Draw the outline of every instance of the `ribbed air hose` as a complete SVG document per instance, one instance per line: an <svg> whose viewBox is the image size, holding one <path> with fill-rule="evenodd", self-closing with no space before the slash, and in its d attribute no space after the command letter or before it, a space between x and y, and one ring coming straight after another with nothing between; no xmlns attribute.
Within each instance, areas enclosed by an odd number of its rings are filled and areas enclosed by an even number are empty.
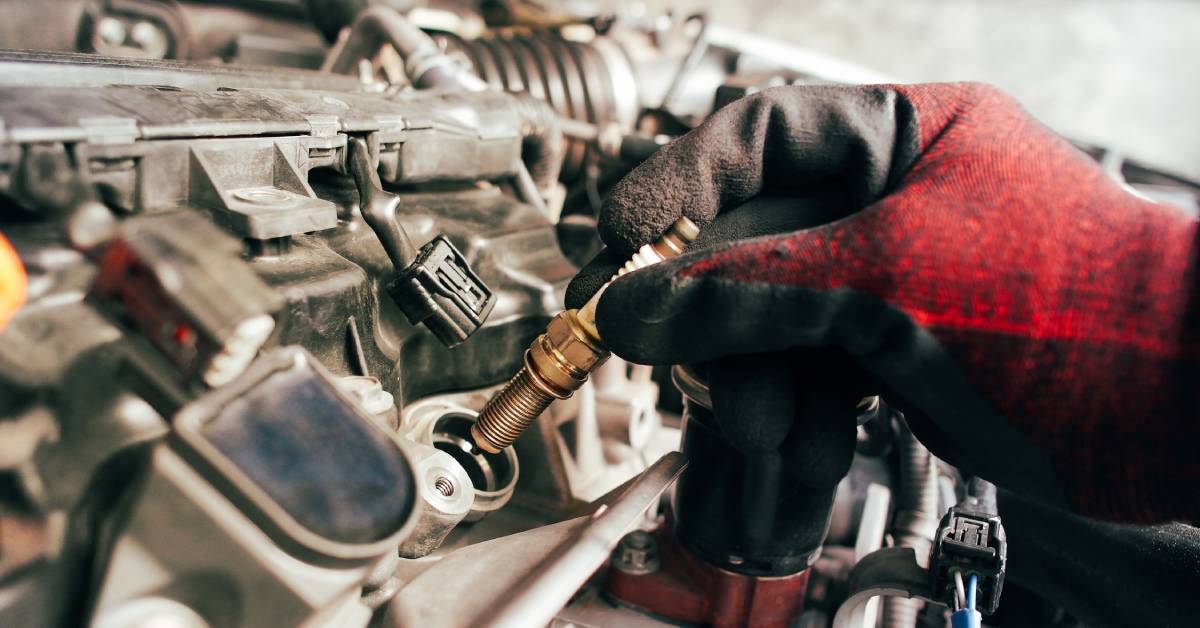
<svg viewBox="0 0 1200 628"><path fill-rule="evenodd" d="M614 121L628 124L628 104L622 109L622 103L636 102L637 94L627 62L601 50L597 43L572 41L553 31L515 32L504 31L487 34L478 39L465 40L453 34L439 33L433 35L449 54L460 54L472 64L477 74L493 88L514 92L523 92L549 103L560 116L600 126ZM575 181L583 175L591 148L583 141L568 139L560 179L565 182Z"/></svg>
<svg viewBox="0 0 1200 628"><path fill-rule="evenodd" d="M939 520L938 505L938 486L936 462L930 453L906 427L897 434L900 471L900 486L894 523L892 529L896 545L914 548L919 560L924 561L930 551ZM884 599L883 628L915 628L920 607L919 600L893 596Z"/></svg>

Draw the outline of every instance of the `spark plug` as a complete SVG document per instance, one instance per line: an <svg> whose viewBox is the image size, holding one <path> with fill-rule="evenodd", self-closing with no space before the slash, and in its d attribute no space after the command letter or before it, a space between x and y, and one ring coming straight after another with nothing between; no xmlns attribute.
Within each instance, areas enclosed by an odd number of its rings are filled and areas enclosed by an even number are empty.
<svg viewBox="0 0 1200 628"><path fill-rule="evenodd" d="M655 242L642 246L623 267L578 310L565 310L552 319L544 333L534 340L524 354L524 366L483 408L470 432L475 445L486 452L497 453L507 447L556 399L566 399L585 383L590 373L612 355L602 342L595 324L596 307L602 293L613 280L627 273L679 255L699 235L699 229L689 218L681 217Z"/></svg>

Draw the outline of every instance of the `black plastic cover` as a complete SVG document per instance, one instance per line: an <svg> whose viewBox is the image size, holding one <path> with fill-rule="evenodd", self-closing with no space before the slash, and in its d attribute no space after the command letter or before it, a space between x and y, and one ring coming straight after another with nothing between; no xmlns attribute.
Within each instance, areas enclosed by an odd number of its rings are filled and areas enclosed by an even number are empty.
<svg viewBox="0 0 1200 628"><path fill-rule="evenodd" d="M235 502L242 506L268 530L288 532L288 526L272 519L276 508L262 502L254 489L246 490L246 480L305 530L331 542L352 545L369 544L389 538L403 527L412 511L416 489L412 471L401 449L384 430L343 397L325 375L314 368L312 356L294 347L264 357L268 360L291 356L299 359L278 359L279 367L230 398L202 399L195 404L203 407L202 418L184 421L178 426L189 435L185 439L206 462L201 469ZM262 372L254 369L246 374L252 378ZM210 455L210 445L220 457Z"/></svg>

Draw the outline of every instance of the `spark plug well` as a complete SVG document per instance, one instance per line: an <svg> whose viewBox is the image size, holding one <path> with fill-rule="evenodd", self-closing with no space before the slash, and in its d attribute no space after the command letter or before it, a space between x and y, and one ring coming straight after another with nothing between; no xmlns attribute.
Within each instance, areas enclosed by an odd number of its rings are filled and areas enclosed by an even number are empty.
<svg viewBox="0 0 1200 628"><path fill-rule="evenodd" d="M471 429L472 439L478 448L491 453L497 453L507 447L556 399L566 399L587 381L588 375L611 355L603 343L595 324L595 310L601 295L611 281L627 273L679 255L699 234L698 226L686 217L681 217L655 242L642 246L623 267L578 310L565 310L552 319L545 332L533 341L524 356L524 365L506 385L487 402Z"/></svg>

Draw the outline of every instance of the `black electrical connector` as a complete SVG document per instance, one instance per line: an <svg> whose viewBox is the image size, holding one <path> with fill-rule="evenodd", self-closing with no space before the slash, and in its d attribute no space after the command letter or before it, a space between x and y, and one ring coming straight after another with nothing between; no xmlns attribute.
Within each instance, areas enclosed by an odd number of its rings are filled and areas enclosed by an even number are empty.
<svg viewBox="0 0 1200 628"><path fill-rule="evenodd" d="M1005 578L1007 546L1004 530L999 515L989 511L988 500L969 498L962 503L950 509L940 522L931 551L929 573L934 594L946 600L953 600L955 595L955 571L960 572L965 580L972 574L977 576L978 590L975 609L984 614L992 614L998 606Z"/></svg>
<svg viewBox="0 0 1200 628"><path fill-rule="evenodd" d="M139 216L123 221L112 238L95 250L99 268L94 281L91 297L150 343L178 369L177 378L184 383L199 380L209 387L222 386L237 377L262 347L275 327L274 314L283 304L282 297L263 282L241 258L242 245L196 212L167 212Z"/></svg>
<svg viewBox="0 0 1200 628"><path fill-rule="evenodd" d="M463 256L445 235L439 235L422 247L415 261L400 273L388 288L388 292L412 324L424 324L449 348L461 343L483 324L495 303L492 292L471 269Z"/></svg>

